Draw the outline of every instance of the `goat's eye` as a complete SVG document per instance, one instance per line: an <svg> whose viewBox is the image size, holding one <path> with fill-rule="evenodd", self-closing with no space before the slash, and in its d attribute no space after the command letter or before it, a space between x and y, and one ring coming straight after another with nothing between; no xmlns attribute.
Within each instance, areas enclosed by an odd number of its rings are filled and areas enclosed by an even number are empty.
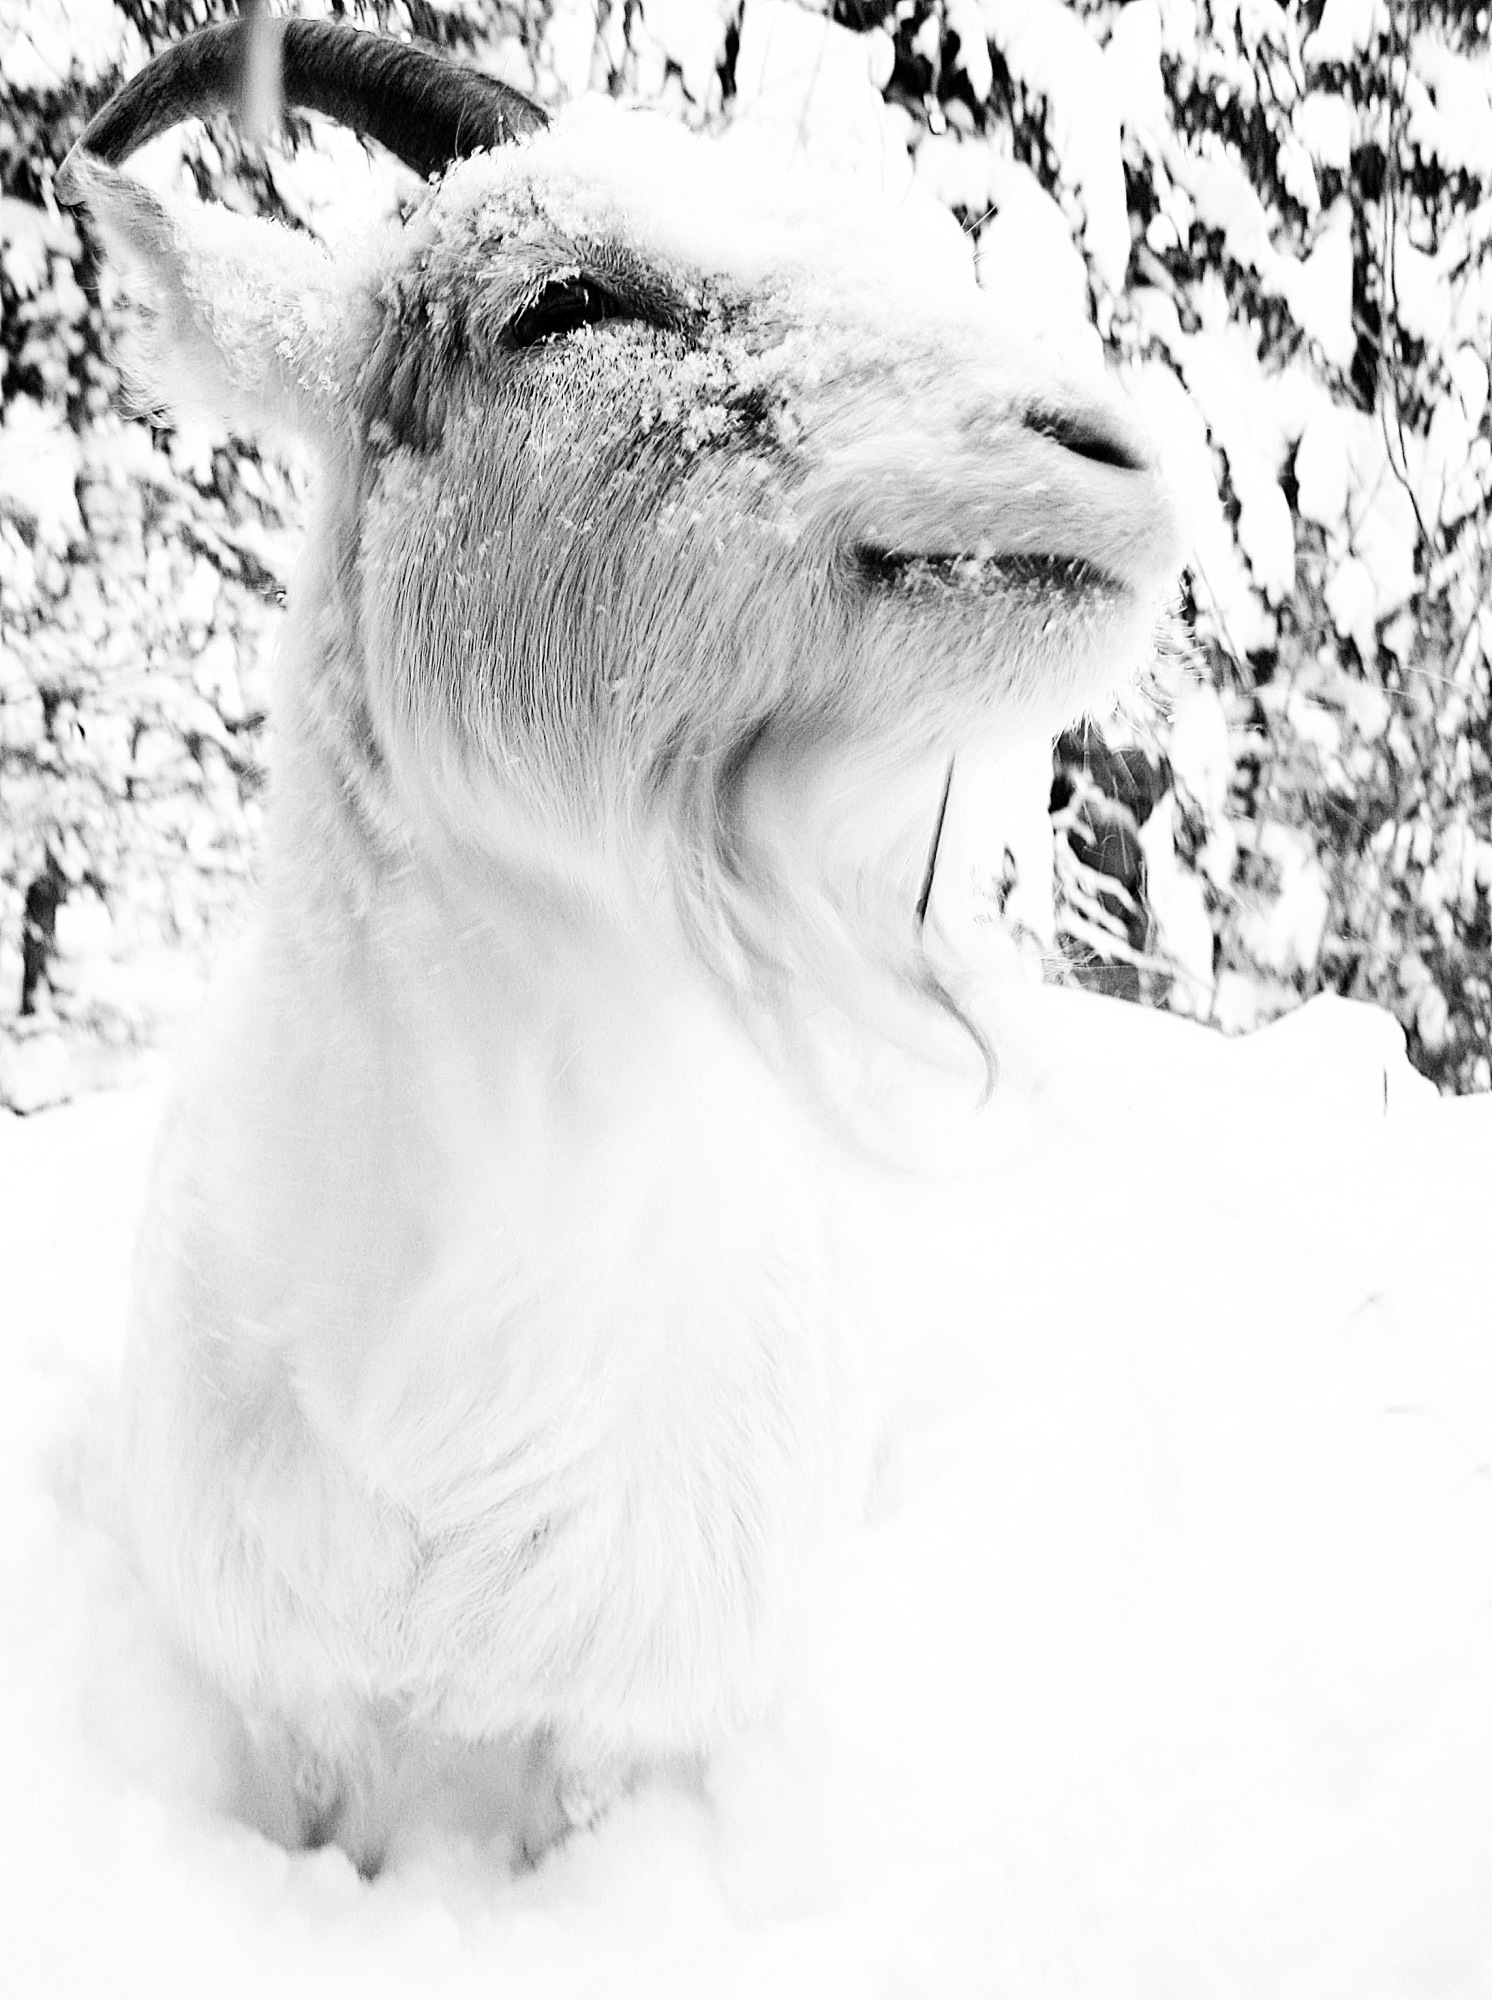
<svg viewBox="0 0 1492 2000"><path fill-rule="evenodd" d="M560 338L582 326L612 319L636 317L634 309L590 278L572 275L549 280L535 300L520 310L510 322L506 334L514 347L524 349L549 339Z"/></svg>

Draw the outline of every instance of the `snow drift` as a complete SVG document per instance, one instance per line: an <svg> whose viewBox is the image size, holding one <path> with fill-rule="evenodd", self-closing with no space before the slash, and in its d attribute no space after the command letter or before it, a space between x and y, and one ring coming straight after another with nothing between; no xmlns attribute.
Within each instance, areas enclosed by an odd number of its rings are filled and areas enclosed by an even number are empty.
<svg viewBox="0 0 1492 2000"><path fill-rule="evenodd" d="M129 1243L158 1095L146 1087L0 1127L5 1272L3 1584L0 1589L0 1936L17 1990L40 1994L128 1987L234 1996L342 1992L934 1995L1472 1995L1492 1974L1492 1329L1484 1275L1492 1105L1438 1100L1410 1073L1385 1016L1327 1001L1243 1044L1099 1000L1041 992L992 1117L1006 1134L1000 1167L905 1203L902 1386L875 1500L769 1720L695 1772L650 1784L528 1874L448 1796L407 1826L383 1875L364 1884L337 1851L288 1855L237 1824L231 1739L156 1638L111 1525L107 1442Z"/></svg>

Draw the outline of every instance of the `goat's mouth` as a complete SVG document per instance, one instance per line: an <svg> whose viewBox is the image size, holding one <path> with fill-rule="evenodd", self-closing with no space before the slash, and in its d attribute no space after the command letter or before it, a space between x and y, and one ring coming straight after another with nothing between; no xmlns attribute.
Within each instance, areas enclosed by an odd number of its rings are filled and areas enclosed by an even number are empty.
<svg viewBox="0 0 1492 2000"><path fill-rule="evenodd" d="M861 542L854 547L852 560L857 575L866 588L894 591L903 596L956 593L979 596L998 595L1050 599L1053 592L1065 599L1115 598L1126 594L1123 585L1107 571L1083 557L1024 553L900 551Z"/></svg>

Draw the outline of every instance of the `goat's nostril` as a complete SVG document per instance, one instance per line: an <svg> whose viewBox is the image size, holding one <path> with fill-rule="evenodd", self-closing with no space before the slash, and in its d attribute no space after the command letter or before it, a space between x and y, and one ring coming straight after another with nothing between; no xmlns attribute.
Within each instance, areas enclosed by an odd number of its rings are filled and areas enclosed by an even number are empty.
<svg viewBox="0 0 1492 2000"><path fill-rule="evenodd" d="M1128 471L1144 470L1148 461L1137 441L1115 417L1101 410L1090 408L1056 408L1033 404L1025 413L1025 426L1080 457Z"/></svg>

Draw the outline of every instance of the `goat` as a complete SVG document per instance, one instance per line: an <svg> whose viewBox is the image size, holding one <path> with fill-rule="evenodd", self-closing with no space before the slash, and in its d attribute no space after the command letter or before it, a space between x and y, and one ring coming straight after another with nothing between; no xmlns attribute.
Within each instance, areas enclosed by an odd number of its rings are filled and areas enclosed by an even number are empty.
<svg viewBox="0 0 1492 2000"><path fill-rule="evenodd" d="M650 1765L700 1755L767 1705L797 1616L870 1487L878 1420L877 1364L837 1186L874 1168L876 1117L898 1062L920 1090L980 1059L976 1009L918 917L926 834L954 747L1046 736L1125 677L1145 651L1177 557L1176 527L1148 445L1105 394L1059 382L975 281L965 245L839 184L786 177L736 139L695 138L649 112L582 100L557 116L446 59L333 23L276 24L286 100L331 112L435 179L409 217L337 257L273 224L163 203L118 168L142 140L233 92L244 28L208 28L155 60L93 121L60 178L149 308L134 369L169 400L306 437L320 459L319 500L284 639L261 920L222 983L165 1123L137 1263L123 1453L134 1549L167 1629L242 1721L260 1764L258 1816L286 1840L336 1839L366 1867L383 1852L403 1771L427 1756L498 1750L522 1767L518 1845L531 1856Z"/></svg>

